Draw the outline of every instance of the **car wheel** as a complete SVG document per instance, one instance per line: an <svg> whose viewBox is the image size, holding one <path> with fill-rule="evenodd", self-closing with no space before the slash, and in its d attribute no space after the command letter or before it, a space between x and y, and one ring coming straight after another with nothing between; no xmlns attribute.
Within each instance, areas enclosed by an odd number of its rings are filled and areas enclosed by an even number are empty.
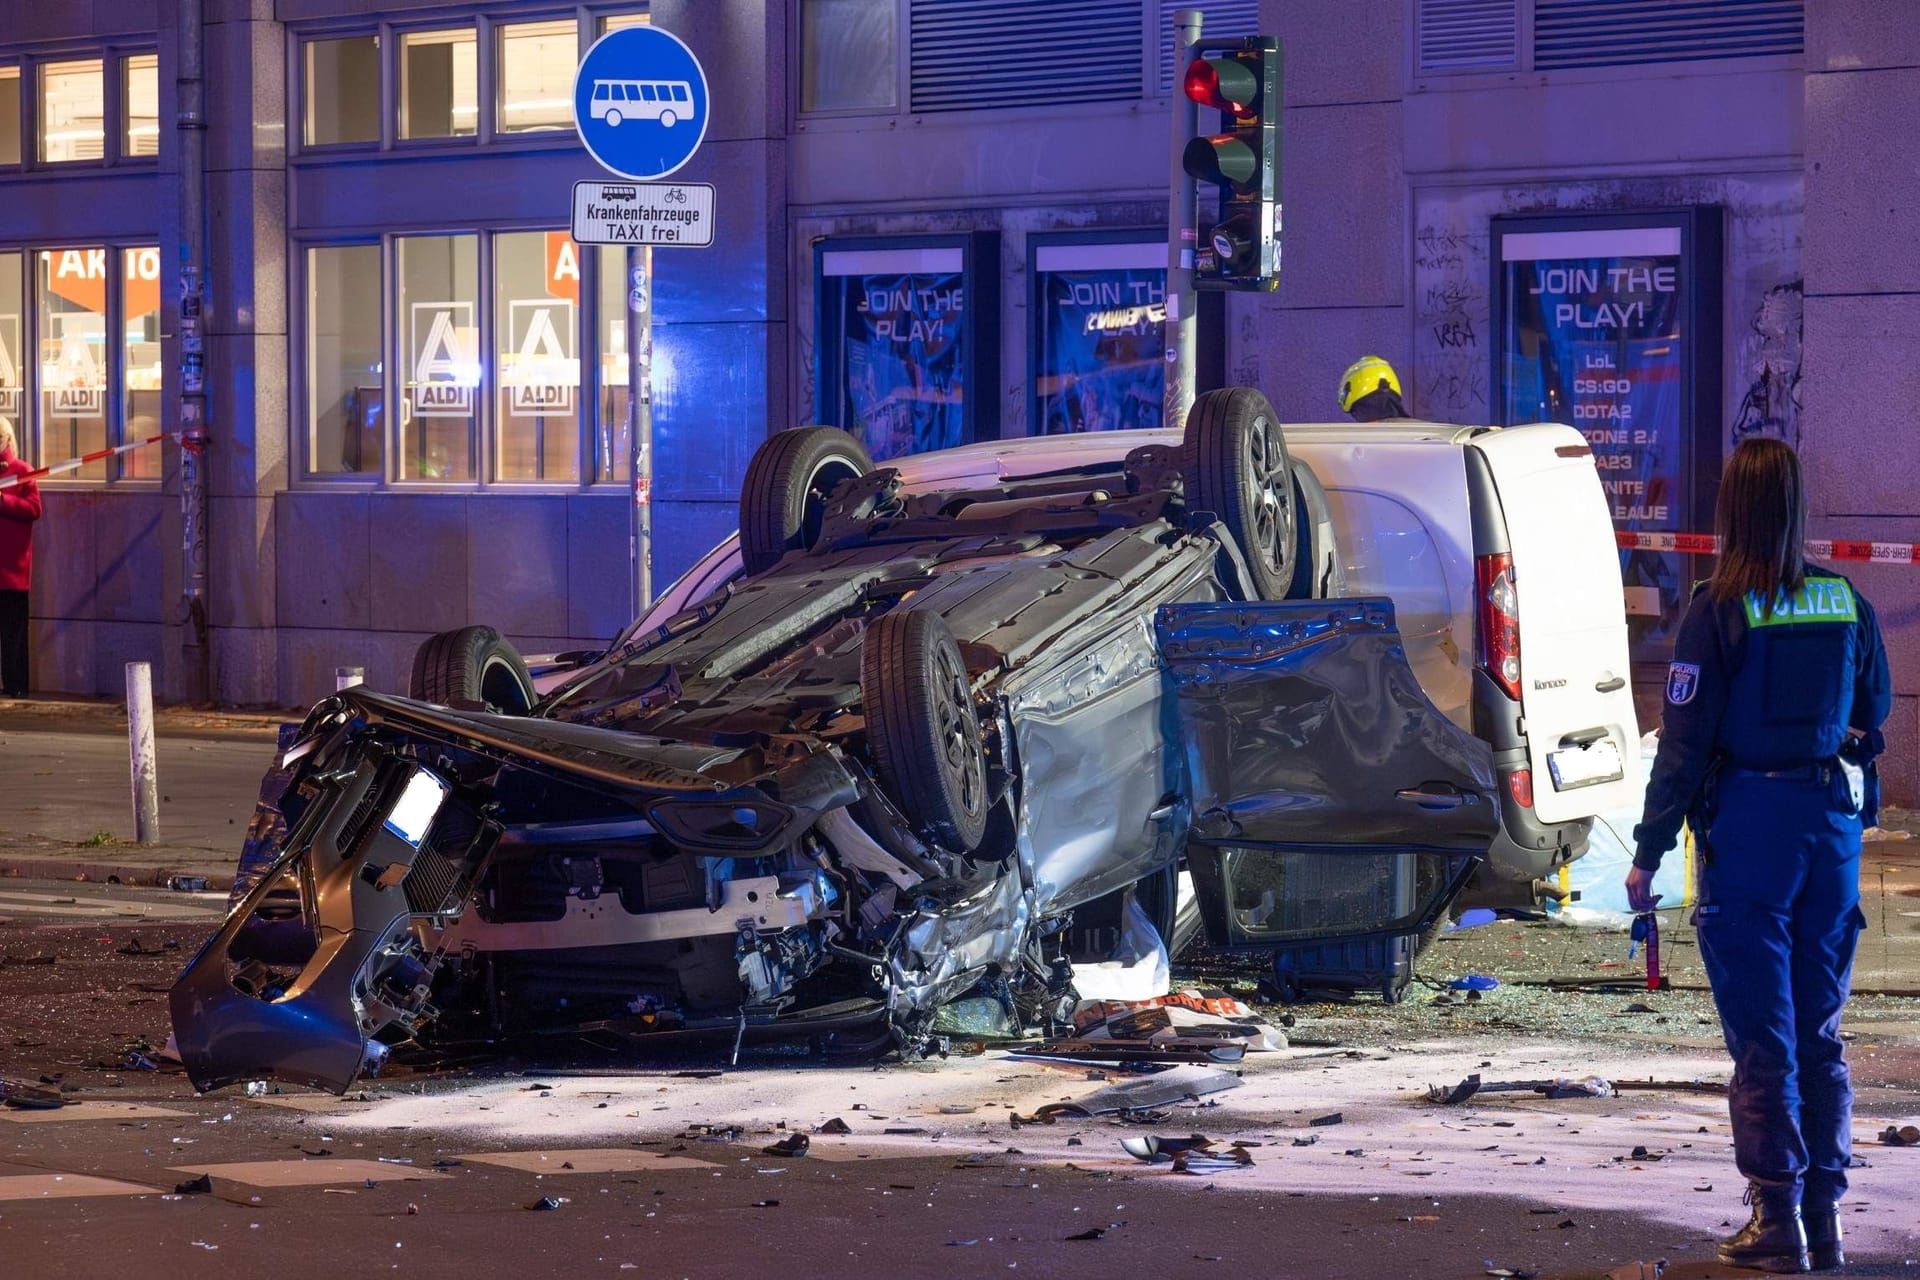
<svg viewBox="0 0 1920 1280"><path fill-rule="evenodd" d="M415 655L408 695L416 699L444 705L483 703L509 714L527 714L537 700L529 670L516 649L491 626L471 626L438 634L424 642Z"/></svg>
<svg viewBox="0 0 1920 1280"><path fill-rule="evenodd" d="M621 123L623 118L621 113L616 110L609 110L604 118L607 125L612 128L617 128Z"/></svg>
<svg viewBox="0 0 1920 1280"><path fill-rule="evenodd" d="M776 433L759 446L750 462L742 488L739 508L740 544L745 569L751 576L774 566L788 551L810 546L818 536L829 496L842 481L859 477L873 469L871 458L856 437L835 427L806 426Z"/></svg>
<svg viewBox="0 0 1920 1280"><path fill-rule="evenodd" d="M963 853L977 848L985 832L989 809L984 752L968 676L956 638L940 616L919 610L883 614L867 626L862 649L861 686L868 743L879 779L911 822L945 847Z"/></svg>
<svg viewBox="0 0 1920 1280"><path fill-rule="evenodd" d="M1234 536L1251 573L1257 598L1272 600L1287 598L1298 554L1296 528L1297 515L1292 467L1281 428L1267 398L1256 389L1238 387L1210 391L1198 397L1189 412L1184 433L1184 470L1187 508L1214 512Z"/></svg>

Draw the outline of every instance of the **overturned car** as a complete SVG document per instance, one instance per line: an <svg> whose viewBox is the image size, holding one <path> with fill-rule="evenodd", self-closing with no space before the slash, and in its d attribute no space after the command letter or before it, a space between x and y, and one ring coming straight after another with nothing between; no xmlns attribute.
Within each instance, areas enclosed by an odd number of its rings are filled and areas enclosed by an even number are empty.
<svg viewBox="0 0 1920 1280"><path fill-rule="evenodd" d="M1262 395L1238 388L1201 397L1179 444L1151 443L1035 475L909 484L829 427L777 433L754 456L741 501L743 576L669 617L643 622L538 695L519 655L485 627L446 634L421 649L409 698L350 688L315 707L289 748L272 861L180 977L170 999L179 1050L198 1088L268 1076L342 1091L404 1042L455 1045L566 1032L645 1044L650 1037L807 1038L830 1050L923 1052L939 1036L941 1009L964 997L1000 1010L1006 1028L1047 1024L1072 1007L1072 970L1130 902L1172 937L1177 869L1189 870L1207 936L1216 947L1263 948L1421 932L1462 887L1502 827L1492 749L1435 707L1410 667L1388 598L1329 598L1311 525L1318 498Z"/></svg>

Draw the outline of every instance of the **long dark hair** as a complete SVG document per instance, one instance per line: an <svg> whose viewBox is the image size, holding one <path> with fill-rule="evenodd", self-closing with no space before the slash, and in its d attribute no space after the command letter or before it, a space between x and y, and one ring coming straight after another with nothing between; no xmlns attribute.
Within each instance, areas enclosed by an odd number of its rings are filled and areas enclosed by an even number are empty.
<svg viewBox="0 0 1920 1280"><path fill-rule="evenodd" d="M1727 461L1718 498L1715 522L1720 551L1708 590L1713 600L1726 603L1756 593L1771 606L1780 591L1797 592L1804 583L1804 495L1801 467L1795 450L1780 440L1753 437L1739 444Z"/></svg>

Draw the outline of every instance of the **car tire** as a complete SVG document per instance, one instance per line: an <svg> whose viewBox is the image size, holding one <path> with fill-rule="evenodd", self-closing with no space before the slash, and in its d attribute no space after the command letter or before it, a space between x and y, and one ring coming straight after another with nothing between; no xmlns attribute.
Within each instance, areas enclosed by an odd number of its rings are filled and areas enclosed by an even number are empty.
<svg viewBox="0 0 1920 1280"><path fill-rule="evenodd" d="M434 635L416 651L409 687L409 697L442 705L485 704L508 714L528 714L537 700L530 674L522 656L496 629L488 626L471 626Z"/></svg>
<svg viewBox="0 0 1920 1280"><path fill-rule="evenodd" d="M958 853L970 852L982 842L989 816L985 757L965 665L956 638L938 614L912 610L881 615L867 626L862 647L861 686L868 744L879 780L911 823L937 843Z"/></svg>
<svg viewBox="0 0 1920 1280"><path fill-rule="evenodd" d="M1206 392L1196 399L1186 420L1183 449L1186 504L1189 510L1212 511L1234 536L1253 580L1251 586L1257 599L1284 600L1292 587L1298 554L1296 526L1298 514L1291 462L1280 425L1267 398L1255 388L1235 387Z"/></svg>
<svg viewBox="0 0 1920 1280"><path fill-rule="evenodd" d="M760 574L777 563L789 551L810 546L818 535L829 497L838 484L873 470L872 460L857 438L835 427L805 426L776 433L761 444L752 457L742 487L739 509L740 545L744 566L748 575Z"/></svg>

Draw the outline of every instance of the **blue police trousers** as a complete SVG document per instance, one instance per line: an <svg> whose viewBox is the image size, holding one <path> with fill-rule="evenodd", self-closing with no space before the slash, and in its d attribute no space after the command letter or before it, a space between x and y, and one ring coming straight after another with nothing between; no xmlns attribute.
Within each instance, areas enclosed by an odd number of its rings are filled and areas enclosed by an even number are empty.
<svg viewBox="0 0 1920 1280"><path fill-rule="evenodd" d="M1729 1102L1737 1169L1761 1187L1799 1190L1808 1205L1826 1205L1844 1195L1851 1149L1852 1089L1839 1024L1847 997L1856 942L1865 922L1859 907L1860 820L1844 796L1844 783L1764 778L1730 772L1720 783L1697 919L1698 940L1734 1065Z"/></svg>

